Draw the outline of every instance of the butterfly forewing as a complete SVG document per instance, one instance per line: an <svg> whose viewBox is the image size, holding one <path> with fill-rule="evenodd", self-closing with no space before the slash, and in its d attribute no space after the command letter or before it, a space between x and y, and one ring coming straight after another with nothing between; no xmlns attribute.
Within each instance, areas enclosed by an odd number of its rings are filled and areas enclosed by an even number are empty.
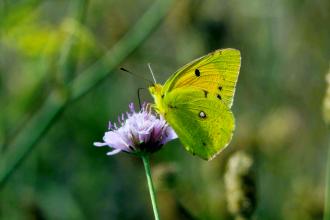
<svg viewBox="0 0 330 220"><path fill-rule="evenodd" d="M230 108L232 104L241 61L240 51L234 49L225 49L221 50L217 50L205 56L191 62L181 68L165 83L163 91L164 94L168 93L175 89L184 88L188 87L203 90L206 95L214 96L221 100L226 106Z"/></svg>

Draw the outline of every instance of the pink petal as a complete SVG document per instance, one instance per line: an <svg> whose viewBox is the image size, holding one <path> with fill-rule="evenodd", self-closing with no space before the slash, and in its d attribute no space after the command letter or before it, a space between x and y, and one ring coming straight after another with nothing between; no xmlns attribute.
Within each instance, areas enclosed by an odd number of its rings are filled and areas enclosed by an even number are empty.
<svg viewBox="0 0 330 220"><path fill-rule="evenodd" d="M109 152L107 152L107 155L110 156L121 152L121 150L120 149L116 149L114 150L113 150Z"/></svg>
<svg viewBox="0 0 330 220"><path fill-rule="evenodd" d="M93 145L97 147L107 146L107 143L101 142L94 142Z"/></svg>

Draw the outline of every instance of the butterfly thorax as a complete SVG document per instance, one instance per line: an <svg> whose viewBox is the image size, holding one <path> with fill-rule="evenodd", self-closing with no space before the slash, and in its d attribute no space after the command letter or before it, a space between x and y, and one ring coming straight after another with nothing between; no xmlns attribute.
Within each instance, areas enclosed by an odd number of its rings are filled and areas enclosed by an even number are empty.
<svg viewBox="0 0 330 220"><path fill-rule="evenodd" d="M163 86L160 84L155 84L151 86L150 85L149 90L150 92L153 97L155 102L154 109L160 114L164 116L165 112L165 107L163 99L164 98L164 94L162 94Z"/></svg>

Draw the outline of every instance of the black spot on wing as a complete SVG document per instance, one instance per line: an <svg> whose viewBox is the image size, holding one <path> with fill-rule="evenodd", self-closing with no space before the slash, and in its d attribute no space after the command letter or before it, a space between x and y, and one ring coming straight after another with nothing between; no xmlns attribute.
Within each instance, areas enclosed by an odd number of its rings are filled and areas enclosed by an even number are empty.
<svg viewBox="0 0 330 220"><path fill-rule="evenodd" d="M195 74L198 78L200 76L200 72L199 69L195 69Z"/></svg>
<svg viewBox="0 0 330 220"><path fill-rule="evenodd" d="M208 92L209 91L203 90L204 94L204 97L207 98Z"/></svg>
<svg viewBox="0 0 330 220"><path fill-rule="evenodd" d="M222 90L222 86L219 86L218 88L221 92Z"/></svg>
<svg viewBox="0 0 330 220"><path fill-rule="evenodd" d="M222 99L221 94L220 96L218 93L217 98L221 100Z"/></svg>

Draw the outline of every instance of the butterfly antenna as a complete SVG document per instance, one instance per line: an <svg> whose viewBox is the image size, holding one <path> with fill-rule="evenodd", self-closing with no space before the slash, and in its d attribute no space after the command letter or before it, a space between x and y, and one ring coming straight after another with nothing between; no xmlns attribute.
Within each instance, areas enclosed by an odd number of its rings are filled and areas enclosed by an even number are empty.
<svg viewBox="0 0 330 220"><path fill-rule="evenodd" d="M153 72L151 67L150 63L148 63L148 67L151 73L153 79L156 85L156 83L157 83Z"/></svg>
<svg viewBox="0 0 330 220"><path fill-rule="evenodd" d="M142 76L132 72L122 67L119 69L130 74L136 77L141 78L151 84L152 84L154 83L150 80L146 78L145 78Z"/></svg>

